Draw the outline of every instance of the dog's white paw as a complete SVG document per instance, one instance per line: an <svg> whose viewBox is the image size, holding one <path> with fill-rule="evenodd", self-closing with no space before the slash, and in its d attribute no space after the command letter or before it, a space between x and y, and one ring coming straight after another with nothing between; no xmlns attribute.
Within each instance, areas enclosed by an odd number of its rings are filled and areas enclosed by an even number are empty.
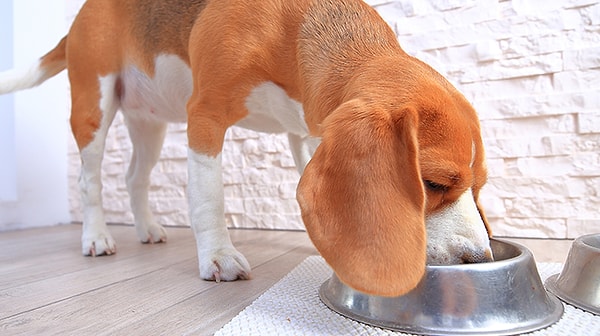
<svg viewBox="0 0 600 336"><path fill-rule="evenodd" d="M111 255L116 253L116 244L114 240L111 235L107 232L103 233L99 233L92 235L84 235L82 238L82 251L83 255L88 256L92 256Z"/></svg>
<svg viewBox="0 0 600 336"><path fill-rule="evenodd" d="M143 227L136 226L136 230L139 238L142 243L162 243L167 241L167 235L166 231L162 225L156 224L150 224L152 225L147 225Z"/></svg>
<svg viewBox="0 0 600 336"><path fill-rule="evenodd" d="M199 260L200 275L202 279L219 282L223 281L246 280L250 278L250 265L244 256L239 252L234 247L216 250L211 253L202 252L204 253L199 254L200 262Z"/></svg>

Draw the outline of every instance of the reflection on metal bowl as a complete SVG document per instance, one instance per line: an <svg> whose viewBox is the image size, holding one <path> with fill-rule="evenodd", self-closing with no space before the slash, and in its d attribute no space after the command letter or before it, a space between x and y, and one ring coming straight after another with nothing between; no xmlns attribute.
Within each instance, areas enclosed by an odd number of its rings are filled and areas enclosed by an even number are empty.
<svg viewBox="0 0 600 336"><path fill-rule="evenodd" d="M393 298L373 296L356 291L342 283L335 275L322 284L319 293L321 300L331 309L344 316L375 326L411 333L428 335L447 334L484 334L505 335L523 333L547 327L559 320L563 312L563 306L558 299L546 292L540 279L532 253L521 245L499 240L491 240L492 248L496 261L488 263L445 266L427 266L426 274L417 287L405 295Z"/></svg>

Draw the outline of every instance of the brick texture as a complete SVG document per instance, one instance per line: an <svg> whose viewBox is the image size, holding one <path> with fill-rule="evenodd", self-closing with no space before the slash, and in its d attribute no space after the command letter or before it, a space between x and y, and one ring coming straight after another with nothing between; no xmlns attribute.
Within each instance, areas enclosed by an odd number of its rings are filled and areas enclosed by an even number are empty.
<svg viewBox="0 0 600 336"><path fill-rule="evenodd" d="M457 86L478 110L487 152L490 180L480 195L495 234L501 236L571 238L600 230L600 2L581 0L542 1L538 0L501 1L483 0L369 0L396 33L405 51L430 64ZM227 134L223 158L227 224L232 227L259 228L303 229L294 195L298 178L285 136L260 134L233 127ZM185 125L170 125L161 159L152 176L151 202L158 221L166 225L187 225ZM132 151L126 130L119 115L109 134L105 161L103 166L104 198L108 221L132 223L123 176ZM71 143L70 158L72 220L81 220L77 183L79 160L75 145ZM66 0L70 3L67 19L72 20L82 0Z"/></svg>

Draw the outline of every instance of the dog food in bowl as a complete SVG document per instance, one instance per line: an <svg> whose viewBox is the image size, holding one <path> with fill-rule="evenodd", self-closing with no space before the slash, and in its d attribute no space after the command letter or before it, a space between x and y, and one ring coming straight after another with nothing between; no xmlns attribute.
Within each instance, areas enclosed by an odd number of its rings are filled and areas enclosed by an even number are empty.
<svg viewBox="0 0 600 336"><path fill-rule="evenodd" d="M559 320L563 312L563 305L557 298L546 292L538 273L532 253L523 246L500 240L492 240L491 245L496 261L487 263L444 266L427 266L425 275L417 287L405 295L393 298L368 295L354 290L340 281L335 274L322 285L319 292L321 300L331 309L342 315L371 325L409 333L429 335L450 334L468 335L477 334L509 335L528 332L547 327Z"/></svg>

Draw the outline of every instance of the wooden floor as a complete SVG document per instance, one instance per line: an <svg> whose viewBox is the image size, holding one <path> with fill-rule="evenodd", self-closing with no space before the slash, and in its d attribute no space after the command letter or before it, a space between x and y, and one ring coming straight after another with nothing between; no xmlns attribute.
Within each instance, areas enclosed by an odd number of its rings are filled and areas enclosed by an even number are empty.
<svg viewBox="0 0 600 336"><path fill-rule="evenodd" d="M118 245L117 255L105 257L83 257L80 253L80 225L66 225L57 227L4 233L0 233L0 335L160 335L179 335L184 334L209 335L214 333L308 256L317 254L305 232L262 231L254 230L232 230L231 235L235 245L248 259L253 268L252 280L227 283L216 283L201 280L198 275L195 244L190 228L167 228L169 240L166 244L146 245L138 243L134 229L126 226L110 226Z"/></svg>
<svg viewBox="0 0 600 336"><path fill-rule="evenodd" d="M133 228L128 226L110 226L118 245L118 254L107 257L83 257L80 253L80 225L73 224L49 228L0 233L0 335L179 335L183 334L210 335L220 328L307 257L317 254L305 232L243 230L230 230L235 245L248 259L253 268L253 280L228 283L216 283L199 280L195 244L190 228L168 228L169 241L165 244L145 245L138 243ZM518 240L533 250L537 261L563 261L571 241Z"/></svg>

